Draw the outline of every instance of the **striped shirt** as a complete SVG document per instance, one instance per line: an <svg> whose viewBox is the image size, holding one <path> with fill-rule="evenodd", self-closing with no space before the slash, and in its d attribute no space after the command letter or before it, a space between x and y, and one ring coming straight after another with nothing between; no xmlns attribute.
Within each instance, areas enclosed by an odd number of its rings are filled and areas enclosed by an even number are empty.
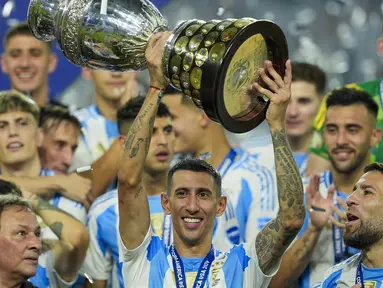
<svg viewBox="0 0 383 288"><path fill-rule="evenodd" d="M112 288L123 287L122 266L119 262L118 237L119 237L118 228L118 194L117 190L113 190L101 196L94 202L89 211L87 221L87 226L90 236L90 244L85 261L83 266L82 271L88 274L88 276L94 280L108 280L108 287ZM157 235L162 235L164 220L164 215L161 204L160 195L157 195L148 197L152 227Z"/></svg>
<svg viewBox="0 0 383 288"><path fill-rule="evenodd" d="M126 288L135 287L133 288L172 287L176 287L172 259L167 245L158 237L153 235L152 229L150 227L147 234L140 246L133 250L128 250L123 244L121 240L119 241L120 255L120 260L123 264L122 272L124 279L124 284ZM206 283L204 287L226 288L237 287L250 287L248 288L268 287L271 279L278 270L279 264L278 262L269 275L265 275L261 270L259 266L257 253L254 243L235 246L227 253L223 253L218 250L214 250L214 260L209 271ZM181 257L183 264L184 264L187 287L192 287L196 277L200 264L204 259L186 258Z"/></svg>
<svg viewBox="0 0 383 288"><path fill-rule="evenodd" d="M90 106L79 110L73 113L79 120L81 124L82 135L75 153L72 166L70 170L72 171L80 167L86 166L91 164L101 157L110 147L114 139L116 139L119 135L117 124L116 122L105 118L95 104Z"/></svg>
<svg viewBox="0 0 383 288"><path fill-rule="evenodd" d="M358 253L346 260L330 268L325 275L323 283L316 286L316 287L329 288L334 288L339 287L346 288L350 288L355 284L357 272L357 268L362 257L360 253ZM383 268L368 268L362 264L363 282L365 288L383 288Z"/></svg>
<svg viewBox="0 0 383 288"><path fill-rule="evenodd" d="M53 255L52 251L47 251L40 255L39 259L37 272L36 275L28 280L36 286L40 288L51 287L70 287L75 281L69 283L60 278L60 276L54 271L53 264ZM57 193L49 200L50 204L61 209L74 217L78 220L85 224L86 216L86 212L85 208L82 204L67 198L58 193ZM37 218L41 228L41 241L48 240L59 241L59 239L55 233L45 224L41 217L37 216ZM40 172L40 176L53 176L55 175L53 171L48 169L42 169Z"/></svg>
<svg viewBox="0 0 383 288"><path fill-rule="evenodd" d="M266 223L276 216L279 208L277 195L276 180L271 170L261 165L255 157L247 153L241 149L235 149L236 153L235 161L224 171L222 167L225 163L225 159L219 170L222 176L222 186L223 194L227 196L228 202L224 215L217 218L217 226L213 235L213 245L218 249L222 251L229 251L233 245L242 243L255 241L256 236Z"/></svg>

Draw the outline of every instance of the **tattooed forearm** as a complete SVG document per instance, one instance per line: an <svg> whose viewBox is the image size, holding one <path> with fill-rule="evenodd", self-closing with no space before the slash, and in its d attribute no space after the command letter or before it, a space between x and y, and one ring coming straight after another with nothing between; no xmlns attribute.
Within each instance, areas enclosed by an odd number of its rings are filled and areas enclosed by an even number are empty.
<svg viewBox="0 0 383 288"><path fill-rule="evenodd" d="M282 224L289 221L304 219L305 213L305 209L303 199L303 187L300 175L285 135L285 132L284 129L272 133L272 137L274 148L277 182L278 194Z"/></svg>
<svg viewBox="0 0 383 288"><path fill-rule="evenodd" d="M134 196L136 199L138 197L141 192L142 192L143 188L141 185L137 190Z"/></svg>
<svg viewBox="0 0 383 288"><path fill-rule="evenodd" d="M138 138L136 141L136 143L134 147L132 148L131 149L130 158L132 158L136 156L139 151L140 145L143 141L144 143L144 139L142 138Z"/></svg>
<svg viewBox="0 0 383 288"><path fill-rule="evenodd" d="M56 234L59 239L63 238L62 237L63 224L61 222L57 222L55 223L54 223L50 225L49 226L50 229Z"/></svg>
<svg viewBox="0 0 383 288"><path fill-rule="evenodd" d="M48 210L55 211L61 213L63 213L71 217L72 219L72 217L70 214L65 211L54 206L47 201L41 198L42 197L35 196L36 205L33 207L37 210L37 214L39 214L39 211Z"/></svg>
<svg viewBox="0 0 383 288"><path fill-rule="evenodd" d="M257 237L256 244L256 248L261 269L265 273L270 273L280 259L286 249L293 240L303 223L305 213L305 209L303 199L303 188L301 178L291 151L287 141L284 129L272 132L272 141L273 141L276 170L278 197L280 209L277 217L268 223L261 231Z"/></svg>

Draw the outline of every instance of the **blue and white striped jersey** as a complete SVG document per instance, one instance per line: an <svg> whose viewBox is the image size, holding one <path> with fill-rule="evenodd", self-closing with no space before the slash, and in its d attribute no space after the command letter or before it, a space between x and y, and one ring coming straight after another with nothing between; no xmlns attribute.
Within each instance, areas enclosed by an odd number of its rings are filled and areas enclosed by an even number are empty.
<svg viewBox="0 0 383 288"><path fill-rule="evenodd" d="M302 178L306 176L307 166L308 153L301 153L293 152L293 155L298 168L300 173L300 175Z"/></svg>
<svg viewBox="0 0 383 288"><path fill-rule="evenodd" d="M168 246L158 237L153 235L152 228L149 228L148 232L144 240L140 246L133 250L126 249L121 240L119 241L120 255L120 260L123 264L122 272L124 279L125 288L138 287L150 288L155 287L161 288L176 287L171 255L170 255ZM268 287L270 281L272 277L278 271L279 263L275 266L273 270L269 275L265 275L261 270L258 263L258 257L254 243L235 246L227 253L223 253L218 250L214 250L214 260L208 275L207 281L204 287L214 287L219 288L230 287L249 287L253 288L262 287ZM189 258L181 257L185 270L187 286L192 288L200 265L203 259Z"/></svg>
<svg viewBox="0 0 383 288"><path fill-rule="evenodd" d="M60 278L60 276L54 271L53 264L53 255L52 251L47 251L40 255L38 269L36 275L29 280L36 286L40 288L57 287L70 287L75 281L68 283ZM58 193L56 193L49 201L52 205L61 209L74 217L78 220L85 224L86 216L86 208L80 203L67 198ZM59 241L59 239L55 233L43 222L42 218L37 215L38 221L41 227L41 240ZM55 175L53 171L48 169L42 169L40 172L40 176L53 176Z"/></svg>
<svg viewBox="0 0 383 288"><path fill-rule="evenodd" d="M342 262L330 268L327 272L321 285L316 286L314 287L331 288L341 287L344 288L350 288L355 284L357 273L357 268L362 257L360 253L358 253L353 256ZM383 288L383 268L368 268L362 264L363 283L365 288Z"/></svg>
<svg viewBox="0 0 383 288"><path fill-rule="evenodd" d="M55 193L53 197L49 200L50 204L61 209L74 217L82 223L85 224L87 212L83 204L65 197L63 196L59 193ZM41 169L40 176L55 176L54 172L52 170L48 169Z"/></svg>
<svg viewBox="0 0 383 288"><path fill-rule="evenodd" d="M118 194L117 190L112 190L96 199L89 211L87 219L87 226L90 236L90 244L84 264L81 272L86 273L92 280L108 280L108 287L114 288L123 287L122 266L119 262L118 237L119 237L118 228ZM160 195L148 196L149 205L151 216L151 222L155 233L162 236L164 221L164 215L161 204Z"/></svg>
<svg viewBox="0 0 383 288"><path fill-rule="evenodd" d="M326 271L335 264L335 255L333 226L329 222L323 229L320 235L317 243L313 251L307 267L300 278L299 285L300 288L310 288L319 283L323 280L323 276ZM323 172L320 176L320 194L326 199L329 186L333 183L331 171L330 170ZM309 213L306 213L306 216L304 224L298 235L299 238L306 230L309 224ZM355 254L357 250L348 246L346 251L343 255L345 260L349 256ZM336 198L340 197L345 200L348 195L338 191L334 195L334 202L336 205ZM309 182L309 178L304 178L303 180L304 188ZM342 231L341 241L343 244L343 233Z"/></svg>
<svg viewBox="0 0 383 288"><path fill-rule="evenodd" d="M99 110L95 104L79 110L73 113L80 121L82 129L82 136L75 153L72 166L70 170L72 171L78 168L91 164L103 155L105 151L109 149L114 139L119 136L117 122L106 119Z"/></svg>
<svg viewBox="0 0 383 288"><path fill-rule="evenodd" d="M76 279L70 282L67 282L61 278L55 270L53 266L53 260L54 256L52 250L44 253L40 255L36 275L28 280L30 282L35 286L41 288L69 288L75 283Z"/></svg>
<svg viewBox="0 0 383 288"><path fill-rule="evenodd" d="M249 243L255 240L256 236L266 223L275 217L279 208L277 195L276 180L272 171L260 164L256 158L241 149L235 149L235 160L225 169L225 163L229 163L229 156L224 160L221 166L218 170L222 176L222 188L223 193L228 198L226 210L224 215L217 218L217 224L213 236L213 244L217 249L225 252L230 250L233 245L245 242Z"/></svg>

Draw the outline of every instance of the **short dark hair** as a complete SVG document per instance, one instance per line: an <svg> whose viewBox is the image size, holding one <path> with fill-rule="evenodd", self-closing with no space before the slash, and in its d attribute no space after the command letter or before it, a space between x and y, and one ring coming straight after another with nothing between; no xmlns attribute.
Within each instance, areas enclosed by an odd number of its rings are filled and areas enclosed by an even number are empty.
<svg viewBox="0 0 383 288"><path fill-rule="evenodd" d="M333 106L347 106L360 104L364 105L371 114L376 118L377 116L379 107L370 94L364 91L352 88L339 88L341 89L336 89L330 92L326 101L326 105L327 109Z"/></svg>
<svg viewBox="0 0 383 288"><path fill-rule="evenodd" d="M221 197L222 193L222 189L221 184L222 184L222 180L221 176L216 169L205 161L198 158L189 158L182 160L172 167L169 171L167 177L166 189L166 193L170 196L170 191L172 183L172 178L175 172L180 170L184 170L196 172L203 172L208 174L212 177L217 188L217 198Z"/></svg>
<svg viewBox="0 0 383 288"><path fill-rule="evenodd" d="M0 195L8 195L10 194L22 197L22 193L20 189L12 182L0 179Z"/></svg>
<svg viewBox="0 0 383 288"><path fill-rule="evenodd" d="M141 96L137 96L131 100L126 104L118 109L117 114L117 123L120 135L121 134L126 134L128 133L127 129L124 129L125 124L132 122L133 122L138 115L141 108L145 100L145 97ZM171 115L168 108L164 103L160 102L158 108L157 112L156 117L171 117Z"/></svg>
<svg viewBox="0 0 383 288"><path fill-rule="evenodd" d="M293 82L298 81L302 81L310 83L315 85L317 93L322 94L323 94L325 89L326 83L326 75L322 69L321 69L317 66L312 64L300 62L293 62L292 65L292 80Z"/></svg>
<svg viewBox="0 0 383 288"><path fill-rule="evenodd" d="M375 163L368 164L364 169L364 173L366 173L372 171L378 171L383 174L383 163L373 162Z"/></svg>
<svg viewBox="0 0 383 288"><path fill-rule="evenodd" d="M33 211L31 206L28 201L24 200L23 198L13 194L7 194L3 195L0 195L0 221L1 219L2 213L7 209L13 206L15 206L23 208L23 209Z"/></svg>
<svg viewBox="0 0 383 288"><path fill-rule="evenodd" d="M24 22L20 22L10 28L6 33L3 40L3 43L4 49L12 37L19 36L19 35L28 36L34 37L30 29L27 21L22 21ZM49 49L49 51L52 51L52 42L42 42L46 44Z"/></svg>
<svg viewBox="0 0 383 288"><path fill-rule="evenodd" d="M47 132L52 129L57 129L60 124L64 121L68 122L74 126L81 132L81 125L78 119L71 113L69 109L61 106L54 105L41 108L40 119L39 124L43 131Z"/></svg>

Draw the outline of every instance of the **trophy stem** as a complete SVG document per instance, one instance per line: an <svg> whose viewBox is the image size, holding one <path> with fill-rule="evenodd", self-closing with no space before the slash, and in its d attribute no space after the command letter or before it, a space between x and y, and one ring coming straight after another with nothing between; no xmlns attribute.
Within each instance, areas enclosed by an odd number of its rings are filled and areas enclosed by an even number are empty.
<svg viewBox="0 0 383 288"><path fill-rule="evenodd" d="M101 0L100 14L105 15L107 15L107 12L108 0Z"/></svg>

